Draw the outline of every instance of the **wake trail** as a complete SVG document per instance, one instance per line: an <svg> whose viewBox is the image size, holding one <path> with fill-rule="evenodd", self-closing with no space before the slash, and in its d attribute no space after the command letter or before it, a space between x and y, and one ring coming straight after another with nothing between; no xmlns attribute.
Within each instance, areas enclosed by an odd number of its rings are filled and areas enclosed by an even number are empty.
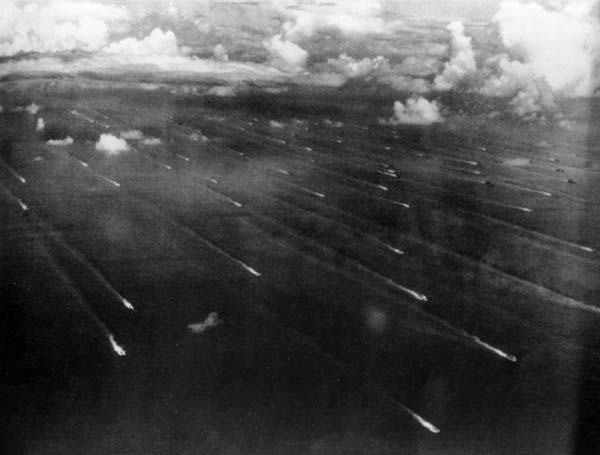
<svg viewBox="0 0 600 455"><path fill-rule="evenodd" d="M38 238L36 240L39 250L46 258L50 266L57 276L69 291L80 308L82 308L88 316L106 338L114 352L119 356L126 356L126 351L116 341L114 336L110 330L87 301L64 268L60 265L42 242Z"/></svg>

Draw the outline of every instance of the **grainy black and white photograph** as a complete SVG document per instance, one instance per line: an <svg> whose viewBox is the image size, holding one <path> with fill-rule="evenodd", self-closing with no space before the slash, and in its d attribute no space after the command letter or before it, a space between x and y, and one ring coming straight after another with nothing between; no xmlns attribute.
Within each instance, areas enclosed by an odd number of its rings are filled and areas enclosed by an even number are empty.
<svg viewBox="0 0 600 455"><path fill-rule="evenodd" d="M600 1L591 0L0 0L0 454L15 455L568 455L600 454Z"/></svg>

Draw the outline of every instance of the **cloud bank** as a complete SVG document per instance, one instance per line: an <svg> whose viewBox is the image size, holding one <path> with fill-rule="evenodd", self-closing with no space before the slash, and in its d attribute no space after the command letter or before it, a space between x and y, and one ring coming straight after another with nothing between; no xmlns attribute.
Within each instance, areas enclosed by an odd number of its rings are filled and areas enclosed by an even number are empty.
<svg viewBox="0 0 600 455"><path fill-rule="evenodd" d="M487 14L485 22L475 23L464 18L447 23L448 11L462 12L456 7L440 3L437 17L417 17L406 12L417 11L418 0L382 0L342 1L298 0L245 2L225 0L219 2L176 0L120 1L115 4L105 0L70 1L66 0L4 0L0 22L0 76L16 73L42 71L64 73L98 72L111 74L140 73L178 80L182 77L197 79L217 78L223 81L207 94L234 97L238 81L281 82L338 87L352 80L387 86L399 92L409 92L417 101L419 95L450 90L475 92L484 96L503 98L513 113L523 116L556 113L558 97L590 96L598 86L600 34L595 0L486 1L487 7L497 6L496 14Z"/></svg>
<svg viewBox="0 0 600 455"><path fill-rule="evenodd" d="M110 27L127 21L129 16L125 7L89 1L75 1L29 2L25 4L19 1L9 0L3 0L0 18L0 55L8 56L26 52L54 52L75 50L96 51L107 45Z"/></svg>

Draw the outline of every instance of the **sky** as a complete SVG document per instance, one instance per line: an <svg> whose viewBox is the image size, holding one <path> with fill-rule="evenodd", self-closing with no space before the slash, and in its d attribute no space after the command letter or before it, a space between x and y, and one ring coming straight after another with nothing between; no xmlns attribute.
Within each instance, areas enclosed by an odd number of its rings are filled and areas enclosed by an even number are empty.
<svg viewBox="0 0 600 455"><path fill-rule="evenodd" d="M340 86L355 78L384 85L399 91L424 96L451 90L469 90L488 96L507 97L512 100L515 113L525 114L554 109L556 97L593 96L598 86L599 34L597 0L477 0L260 0L254 1L158 0L80 1L58 0L0 0L0 75L43 71L72 73L91 71L116 73L149 72L198 79L218 77L230 84L252 81Z"/></svg>

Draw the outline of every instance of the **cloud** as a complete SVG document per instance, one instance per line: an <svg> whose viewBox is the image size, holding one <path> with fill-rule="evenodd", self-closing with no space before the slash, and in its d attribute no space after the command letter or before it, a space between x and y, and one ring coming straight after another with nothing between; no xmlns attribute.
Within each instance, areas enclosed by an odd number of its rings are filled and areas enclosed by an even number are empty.
<svg viewBox="0 0 600 455"><path fill-rule="evenodd" d="M35 103L31 103L30 105L24 107L20 106L17 107L13 109L13 111L18 112L26 112L30 114L30 115L34 115L38 113L40 111L41 107Z"/></svg>
<svg viewBox="0 0 600 455"><path fill-rule="evenodd" d="M54 52L76 50L95 51L106 45L109 34L109 25L127 21L129 17L125 7L90 1L77 1L29 2L23 5L21 1L5 0L2 3L2 13L0 17L0 55L9 56L25 52Z"/></svg>
<svg viewBox="0 0 600 455"><path fill-rule="evenodd" d="M376 72L384 65L389 65L389 62L382 56L378 56L374 58L366 57L360 60L356 60L346 54L342 54L336 59L329 58L327 61L328 66L333 70L343 75L347 78L351 78L366 77Z"/></svg>
<svg viewBox="0 0 600 455"><path fill-rule="evenodd" d="M156 146L162 144L162 143L161 139L152 137L148 137L150 138L146 138L141 141L142 144L148 146Z"/></svg>
<svg viewBox="0 0 600 455"><path fill-rule="evenodd" d="M126 141L115 136L111 134L101 134L99 141L95 145L95 149L98 151L104 152L111 155L120 153L129 150L129 147Z"/></svg>
<svg viewBox="0 0 600 455"><path fill-rule="evenodd" d="M327 118L322 122L325 124L325 125L336 128L340 128L343 126L343 122L339 121L333 121Z"/></svg>
<svg viewBox="0 0 600 455"><path fill-rule="evenodd" d="M195 142L208 142L209 140L207 137L202 134L196 133L191 133L189 137L189 139Z"/></svg>
<svg viewBox="0 0 600 455"><path fill-rule="evenodd" d="M598 64L598 51L600 43L598 24L594 22L596 15L593 11L594 2L589 1L567 2L553 2L555 8L547 8L537 3L522 3L514 1L504 1L493 19L498 28L503 44L515 59L529 66L532 73L536 76L545 78L552 89L570 96L590 95L594 89L593 73Z"/></svg>
<svg viewBox="0 0 600 455"><path fill-rule="evenodd" d="M388 59L381 56L371 58L367 57L357 60L345 54L341 54L338 58L334 59L330 58L325 65L321 65L321 70L337 73L339 77L345 80L356 78L361 78L367 80L374 80L378 82L389 86L398 91L405 91L422 94L427 93L431 91L430 83L424 79L403 75L404 65L391 65Z"/></svg>
<svg viewBox="0 0 600 455"><path fill-rule="evenodd" d="M515 114L522 117L531 116L539 113L546 114L550 114L557 111L557 106L553 95L551 91L546 89L544 80L539 84L532 83L527 89L521 90L516 95L509 103Z"/></svg>
<svg viewBox="0 0 600 455"><path fill-rule="evenodd" d="M222 97L231 97L237 95L237 89L232 86L214 86L205 92L205 95L215 96Z"/></svg>
<svg viewBox="0 0 600 455"><path fill-rule="evenodd" d="M203 322L188 325L188 329L195 334L199 334L203 333L207 330L218 326L222 324L222 320L219 317L217 312L211 312Z"/></svg>
<svg viewBox="0 0 600 455"><path fill-rule="evenodd" d="M145 137L141 131L137 130L133 129L135 130L122 131L119 135L120 138L128 140L141 140Z"/></svg>
<svg viewBox="0 0 600 455"><path fill-rule="evenodd" d="M71 145L75 142L74 141L69 135L68 137L64 139L60 139L48 140L46 143L51 146L58 146L62 147Z"/></svg>
<svg viewBox="0 0 600 455"><path fill-rule="evenodd" d="M403 59L401 63L397 65L397 69L402 75L417 77L422 77L438 73L440 69L440 62L438 58L425 55L418 56L410 56Z"/></svg>
<svg viewBox="0 0 600 455"><path fill-rule="evenodd" d="M149 36L142 39L129 37L107 46L90 56L85 57L64 59L59 57L47 57L10 60L0 64L0 74L51 72L68 74L93 71L103 73L117 74L130 72L151 73L159 72L162 78L172 77L178 80L184 75L191 79L217 77L231 81L268 81L281 80L286 77L285 73L268 65L250 62L228 62L211 59L203 59L188 55L189 49L178 47L175 35L170 31L164 32L158 28L152 31ZM294 47L283 44L282 55L292 59Z"/></svg>
<svg viewBox="0 0 600 455"><path fill-rule="evenodd" d="M420 94L430 93L431 89L431 85L427 80L420 78L415 78L392 72L379 76L378 80L382 83L386 84L398 91L410 92Z"/></svg>
<svg viewBox="0 0 600 455"><path fill-rule="evenodd" d="M371 0L353 1L335 0L327 2L303 2L290 7L282 7L279 12L288 19L283 25L285 37L291 39L311 38L319 30L335 29L350 34L380 34L390 29L382 17L382 9L379 2Z"/></svg>
<svg viewBox="0 0 600 455"><path fill-rule="evenodd" d="M504 1L491 23L491 14L487 15L485 23L453 22L444 31L445 11L462 13L455 4L464 3L465 10L476 8L467 2L420 2L416 0L261 0L254 2L227 0L217 2L180 0L90 0L79 2L64 0L4 0L0 24L0 56L11 56L0 63L0 74L50 72L63 73L148 74L164 80L219 78L227 88L213 88L208 94L232 96L241 81L271 81L337 87L354 78L385 85L398 91L421 94L436 90L445 91L461 86L489 96L506 97L512 111L517 112L553 108L547 90L555 96L589 95L598 84L600 72L596 73L600 35L591 7L593 0L540 0L536 3ZM439 9L435 17L417 17L420 9L434 12ZM502 0L485 0L487 11ZM501 42L485 42L493 37L494 27ZM147 36L139 34L143 31L152 30ZM500 53L491 59L489 53Z"/></svg>
<svg viewBox="0 0 600 455"><path fill-rule="evenodd" d="M263 44L268 53L271 55L273 64L279 68L286 70L298 71L305 66L309 56L308 52L295 43L283 39L282 34L278 34L267 40L263 41Z"/></svg>
<svg viewBox="0 0 600 455"><path fill-rule="evenodd" d="M222 61L229 61L229 56L225 48L222 44L218 43L220 44L215 45L214 49L213 50L213 54L216 59Z"/></svg>
<svg viewBox="0 0 600 455"><path fill-rule="evenodd" d="M452 33L451 46L451 58L445 65L442 73L435 78L433 87L437 90L449 90L453 88L466 77L475 73L477 70L475 58L471 43L471 38L464 34L464 25L460 22L451 22L447 28Z"/></svg>
<svg viewBox="0 0 600 455"><path fill-rule="evenodd" d="M438 122L442 122L443 118L440 113L439 106L436 101L429 101L423 97L412 97L407 100L405 104L400 101L395 101L393 109L394 112L392 117L383 123L394 125L402 124L421 125L427 125Z"/></svg>
<svg viewBox="0 0 600 455"><path fill-rule="evenodd" d="M485 80L479 91L486 96L499 97L513 97L509 103L514 113L520 116L524 116L537 113L552 114L558 111L553 90L545 78L538 76L530 65L515 60L511 60L505 55L500 55L488 61L488 66L487 70L493 72Z"/></svg>
<svg viewBox="0 0 600 455"><path fill-rule="evenodd" d="M129 56L178 56L180 53L175 35L172 31L163 32L160 28L155 28L148 36L140 40L130 37L111 44L102 50L106 54L115 54Z"/></svg>
<svg viewBox="0 0 600 455"><path fill-rule="evenodd" d="M36 128L36 132L40 132L44 131L45 127L45 123L43 118L38 118L37 121Z"/></svg>

